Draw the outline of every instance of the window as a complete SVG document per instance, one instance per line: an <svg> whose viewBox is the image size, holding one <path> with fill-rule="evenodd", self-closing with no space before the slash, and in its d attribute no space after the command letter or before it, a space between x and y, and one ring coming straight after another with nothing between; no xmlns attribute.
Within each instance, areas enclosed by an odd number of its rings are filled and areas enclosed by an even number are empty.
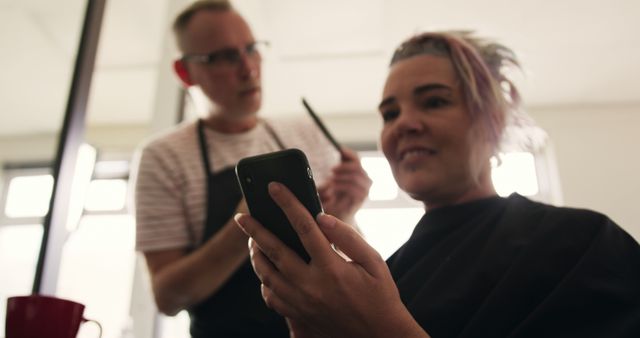
<svg viewBox="0 0 640 338"><path fill-rule="evenodd" d="M387 161L379 151L364 151L360 153L363 166L373 182L368 199L361 210L356 214L356 220L360 229L367 240L385 259L395 252L410 236L415 225L424 213L424 207L421 203L412 199L405 193L399 189L393 177ZM515 192L527 197L545 202L552 202L546 190L541 188L540 180L546 180L549 175L541 175L538 162L544 162L544 154L537 154L521 151L500 154L500 160L492 158L492 179L497 192L501 196L507 196Z"/></svg>
<svg viewBox="0 0 640 338"><path fill-rule="evenodd" d="M504 153L499 155L500 161L495 158L492 159L492 178L494 186L498 194L502 196L507 196L514 192L524 196L534 196L538 194L539 188L535 163L535 158L533 154L529 152L513 152L509 153Z"/></svg>
<svg viewBox="0 0 640 338"><path fill-rule="evenodd" d="M85 212L102 212L123 211L126 204L127 180L123 179L94 179L89 184L87 196L84 206Z"/></svg>
<svg viewBox="0 0 640 338"><path fill-rule="evenodd" d="M32 289L35 273L38 255L40 248L43 230L41 224L25 224L18 226L0 226L0 271L4 271L0 277L0 319L0 332L4 332L6 304L7 297L30 294Z"/></svg>
<svg viewBox="0 0 640 338"><path fill-rule="evenodd" d="M63 248L56 295L60 297L73 300L86 305L85 317L99 321L103 328L103 338L120 338L130 325L129 312L132 291L134 267L136 255L134 247L135 235L135 218L127 211L128 173L129 169L127 161L99 161L95 164L92 177L85 189L82 214L75 228L71 230ZM78 338L95 337L97 329L90 325L82 325L78 334Z"/></svg>
<svg viewBox="0 0 640 338"><path fill-rule="evenodd" d="M359 153L364 168L373 182L369 192L369 196L362 208L355 216L358 226L368 243L378 251L383 258L387 258L408 239L415 225L424 213L423 204L412 199L405 193L399 189L393 176L389 164L380 151L363 151Z"/></svg>
<svg viewBox="0 0 640 338"><path fill-rule="evenodd" d="M11 271L0 276L0 304L5 304L8 297L19 295L26 295L31 293L43 234L42 221L48 209L53 184L53 180L46 166L32 165L22 167L18 166L5 167L2 173L2 179L0 183L3 188L2 194L0 220L0 271ZM6 306L2 305L0 309L0 318L5 318ZM0 321L0 332L4 332L4 321Z"/></svg>
<svg viewBox="0 0 640 338"><path fill-rule="evenodd" d="M73 203L83 207L78 222L69 227L68 237L64 245L58 278L56 296L86 304L85 317L97 320L103 325L103 338L120 338L129 323L129 312L135 257L134 243L135 233L134 218L127 211L128 161L100 161L90 167L94 169L89 185L80 188L87 191L77 195L85 200ZM2 184L4 188L0 229L0 271L11 271L10 275L6 274L0 277L0 302L5 305L7 297L31 293L39 250L42 238L42 221L48 210L53 180L46 167L38 168L27 168L5 169ZM94 337L97 329L90 325L82 325L78 337ZM5 317L5 307L0 305L0 319ZM1 323L0 332L4 332L4 322Z"/></svg>
<svg viewBox="0 0 640 338"><path fill-rule="evenodd" d="M46 214L48 210L53 186L53 178L47 167L40 167L24 167L6 168L3 172L2 212L0 215L0 225L36 224L42 224L42 219Z"/></svg>

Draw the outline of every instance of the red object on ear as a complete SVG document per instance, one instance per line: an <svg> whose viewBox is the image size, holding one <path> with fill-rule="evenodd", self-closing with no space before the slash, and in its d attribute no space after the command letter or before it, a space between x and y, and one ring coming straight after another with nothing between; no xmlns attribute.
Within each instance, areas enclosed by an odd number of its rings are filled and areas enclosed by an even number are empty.
<svg viewBox="0 0 640 338"><path fill-rule="evenodd" d="M192 83L190 79L190 76L187 70L183 61L179 59L174 61L173 66L174 66L174 70L185 86L188 87L192 85Z"/></svg>

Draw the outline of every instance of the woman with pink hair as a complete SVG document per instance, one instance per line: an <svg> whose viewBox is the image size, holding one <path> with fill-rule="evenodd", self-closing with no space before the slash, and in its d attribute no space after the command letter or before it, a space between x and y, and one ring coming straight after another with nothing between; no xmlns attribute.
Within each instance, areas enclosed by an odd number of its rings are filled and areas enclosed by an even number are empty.
<svg viewBox="0 0 640 338"><path fill-rule="evenodd" d="M262 295L268 306L287 317L294 337L640 337L640 245L607 217L594 211L556 207L532 201L517 194L504 198L498 196L492 184L490 160L498 151L505 128L514 120L520 103L517 89L504 75L505 67L518 65L514 54L504 46L476 38L465 32L438 32L418 35L402 43L393 56L379 108L383 124L381 146L399 186L413 198L423 202L426 210L408 241L385 262L352 228L330 214L310 215L283 185L270 183L270 194L290 219L311 257L307 265L249 215L238 215L235 220L252 239L250 248L254 269L262 283ZM339 247L343 254L337 254L333 247Z"/></svg>

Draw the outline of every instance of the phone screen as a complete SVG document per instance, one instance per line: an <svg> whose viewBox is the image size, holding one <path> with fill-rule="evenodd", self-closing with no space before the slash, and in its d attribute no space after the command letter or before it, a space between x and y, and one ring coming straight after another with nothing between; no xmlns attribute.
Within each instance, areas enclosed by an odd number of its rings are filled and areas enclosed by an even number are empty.
<svg viewBox="0 0 640 338"><path fill-rule="evenodd" d="M286 244L300 255L307 263L310 258L283 211L277 206L268 193L268 184L274 181L284 184L298 199L314 217L323 210L318 195L310 166L304 153L297 149L289 149L246 158L239 161L236 167L236 175L251 215Z"/></svg>

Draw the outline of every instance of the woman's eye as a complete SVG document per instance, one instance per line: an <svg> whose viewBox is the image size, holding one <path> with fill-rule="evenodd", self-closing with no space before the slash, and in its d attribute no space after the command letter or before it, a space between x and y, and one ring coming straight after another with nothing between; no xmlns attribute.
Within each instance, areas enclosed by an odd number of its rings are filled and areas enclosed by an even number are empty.
<svg viewBox="0 0 640 338"><path fill-rule="evenodd" d="M381 114L383 121L386 122L390 121L396 118L399 114L399 110L384 110L386 111L382 111Z"/></svg>
<svg viewBox="0 0 640 338"><path fill-rule="evenodd" d="M445 106L449 104L449 101L443 98L439 97L429 97L422 101L422 105L423 107L428 109L439 108Z"/></svg>

